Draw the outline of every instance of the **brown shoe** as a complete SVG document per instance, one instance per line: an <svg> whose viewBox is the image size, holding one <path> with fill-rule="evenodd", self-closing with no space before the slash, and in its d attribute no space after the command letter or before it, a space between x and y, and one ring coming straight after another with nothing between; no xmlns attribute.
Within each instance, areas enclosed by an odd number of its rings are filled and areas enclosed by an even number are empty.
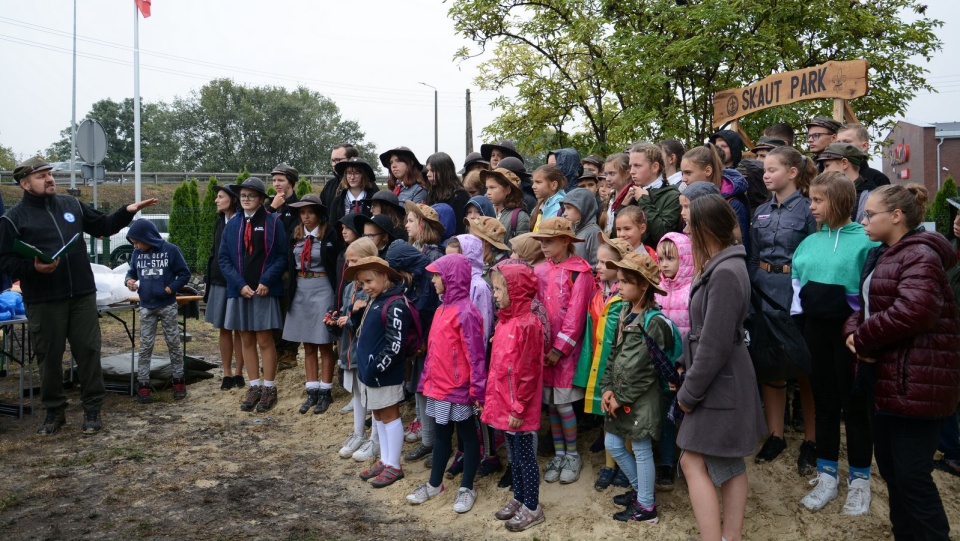
<svg viewBox="0 0 960 541"><path fill-rule="evenodd" d="M516 532L523 531L543 522L545 518L542 505L538 505L537 509L534 511L529 510L525 505L521 505L512 519L505 522L505 526L509 531Z"/></svg>
<svg viewBox="0 0 960 541"><path fill-rule="evenodd" d="M256 405L257 406L261 399L262 395L262 387L258 385L259 386L250 386L241 404L241 411L252 411Z"/></svg>
<svg viewBox="0 0 960 541"><path fill-rule="evenodd" d="M512 519L522 505L518 500L511 498L500 510L495 513L495 518L502 521L506 521Z"/></svg>
<svg viewBox="0 0 960 541"><path fill-rule="evenodd" d="M275 386L268 387L264 386L262 392L260 400L257 406L257 412L260 413L264 412L272 408L277 403L277 387Z"/></svg>

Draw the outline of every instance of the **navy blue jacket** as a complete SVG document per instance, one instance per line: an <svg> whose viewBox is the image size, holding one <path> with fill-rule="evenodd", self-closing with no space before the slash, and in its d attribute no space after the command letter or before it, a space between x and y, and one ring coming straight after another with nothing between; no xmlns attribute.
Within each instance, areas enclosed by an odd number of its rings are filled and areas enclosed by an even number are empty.
<svg viewBox="0 0 960 541"><path fill-rule="evenodd" d="M287 241L283 224L277 213L267 213L264 225L263 241L266 257L258 283L269 287L269 296L280 297L284 292L282 277L287 267ZM243 276L243 226L245 222L244 211L239 211L229 220L224 230L218 257L219 264L227 283L227 298L239 298L241 290L246 283ZM256 212L266 212L260 209Z"/></svg>
<svg viewBox="0 0 960 541"><path fill-rule="evenodd" d="M367 304L358 333L356 342L358 378L367 387L383 387L403 384L405 375L405 360L402 354L404 341L404 333L415 332L411 313L403 299L404 285L400 284L382 292ZM386 310L386 322L383 321L384 303L393 298Z"/></svg>
<svg viewBox="0 0 960 541"><path fill-rule="evenodd" d="M132 252L129 270L125 278L139 281L138 294L142 308L153 309L175 304L177 291L187 283L190 277L190 272L181 252L177 246L166 241L162 238L154 223L147 219L140 219L133 222L128 231L127 240L131 242L135 240L149 245L152 249L145 251L136 249ZM167 286L172 293L164 291Z"/></svg>

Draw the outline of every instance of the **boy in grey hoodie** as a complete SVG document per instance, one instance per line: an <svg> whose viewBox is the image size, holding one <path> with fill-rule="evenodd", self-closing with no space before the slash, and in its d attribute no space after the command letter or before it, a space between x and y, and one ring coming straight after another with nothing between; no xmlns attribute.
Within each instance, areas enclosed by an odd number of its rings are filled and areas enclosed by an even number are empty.
<svg viewBox="0 0 960 541"><path fill-rule="evenodd" d="M574 244L576 255L585 259L595 269L597 262L597 252L599 243L598 235L602 230L597 222L598 208L596 197L590 190L583 188L577 188L567 193L560 201L563 211L563 216L571 222L577 237L584 240L584 242Z"/></svg>

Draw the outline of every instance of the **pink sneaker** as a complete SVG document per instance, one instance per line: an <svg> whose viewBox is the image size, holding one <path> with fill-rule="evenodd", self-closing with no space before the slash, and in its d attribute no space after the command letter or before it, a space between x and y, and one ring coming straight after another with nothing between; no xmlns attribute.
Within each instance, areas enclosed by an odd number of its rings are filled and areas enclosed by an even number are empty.
<svg viewBox="0 0 960 541"><path fill-rule="evenodd" d="M422 423L417 419L416 419L410 423L404 433L404 438L406 442L415 442L420 440L421 438Z"/></svg>

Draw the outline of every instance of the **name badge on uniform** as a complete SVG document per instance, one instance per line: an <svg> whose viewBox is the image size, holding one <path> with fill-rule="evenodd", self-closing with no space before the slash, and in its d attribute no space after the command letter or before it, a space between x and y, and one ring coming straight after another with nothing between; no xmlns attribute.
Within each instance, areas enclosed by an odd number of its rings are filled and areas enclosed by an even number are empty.
<svg viewBox="0 0 960 541"><path fill-rule="evenodd" d="M770 215L768 214L766 215L758 215L757 218L759 220L764 220L769 219Z"/></svg>

